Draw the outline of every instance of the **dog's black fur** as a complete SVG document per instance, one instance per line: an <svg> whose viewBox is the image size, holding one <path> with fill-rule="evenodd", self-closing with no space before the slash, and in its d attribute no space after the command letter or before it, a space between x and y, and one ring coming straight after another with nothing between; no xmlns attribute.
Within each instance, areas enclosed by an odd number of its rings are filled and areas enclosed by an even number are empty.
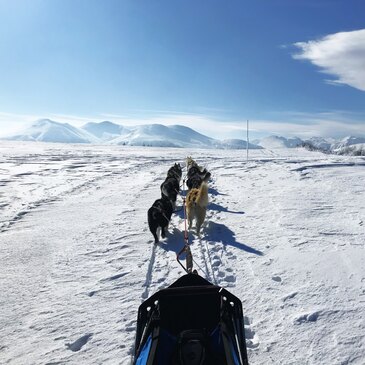
<svg viewBox="0 0 365 365"><path fill-rule="evenodd" d="M193 177L192 176L197 174L202 175L202 174L204 175L208 172L205 167L202 172L201 170L197 164L194 164L188 169L187 174L187 178Z"/></svg>
<svg viewBox="0 0 365 365"><path fill-rule="evenodd" d="M205 167L202 171L199 167L194 161L188 170L187 175L187 179L186 183L189 190L196 188L198 189L201 186L202 182L208 182L211 176L210 171L209 173Z"/></svg>
<svg viewBox="0 0 365 365"><path fill-rule="evenodd" d="M193 175L189 178L188 178L186 183L189 191L190 190L195 188L197 189L200 187L203 182L208 182L211 176L210 172L207 171L205 174L198 174L198 173Z"/></svg>
<svg viewBox="0 0 365 365"><path fill-rule="evenodd" d="M167 177L163 183L162 183L160 188L161 190L161 194L162 198L166 198L170 200L172 203L174 209L175 209L177 197L180 188L179 184L179 180L173 177Z"/></svg>
<svg viewBox="0 0 365 365"><path fill-rule="evenodd" d="M158 237L157 232L158 227L161 227L161 238L165 238L166 234L165 230L167 231L168 226L173 210L172 202L168 199L163 197L163 198L156 200L148 211L148 222L149 228L154 238L156 244L160 241Z"/></svg>
<svg viewBox="0 0 365 365"><path fill-rule="evenodd" d="M174 166L173 166L169 169L167 173L167 177L171 177L175 178L180 182L182 175L182 169L180 165L180 164L175 163Z"/></svg>

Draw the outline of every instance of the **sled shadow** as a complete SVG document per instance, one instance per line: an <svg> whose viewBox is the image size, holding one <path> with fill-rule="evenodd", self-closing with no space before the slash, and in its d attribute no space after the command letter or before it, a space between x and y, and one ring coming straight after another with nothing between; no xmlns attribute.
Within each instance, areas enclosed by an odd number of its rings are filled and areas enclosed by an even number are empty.
<svg viewBox="0 0 365 365"><path fill-rule="evenodd" d="M235 237L235 233L226 226L225 225L213 222L209 222L205 230L204 239L215 242L220 242L224 245L229 245L240 249L245 251L249 253L255 254L259 256L264 256L263 252L262 252L242 243L238 242Z"/></svg>
<svg viewBox="0 0 365 365"><path fill-rule="evenodd" d="M236 214L245 214L245 212L243 211L232 211L228 210L228 208L223 207L220 205L213 203L209 203L208 208L210 210L214 210L220 212L224 212Z"/></svg>

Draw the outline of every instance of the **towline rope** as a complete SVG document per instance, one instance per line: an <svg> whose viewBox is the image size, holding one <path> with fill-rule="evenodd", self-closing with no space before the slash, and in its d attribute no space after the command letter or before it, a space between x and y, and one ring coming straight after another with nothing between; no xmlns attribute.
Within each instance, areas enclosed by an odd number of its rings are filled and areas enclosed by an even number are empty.
<svg viewBox="0 0 365 365"><path fill-rule="evenodd" d="M188 232L187 227L186 200L186 196L187 195L183 196L183 201L184 223L184 246L181 251L177 253L177 260L178 262L187 273L192 273L193 271L193 259L189 243ZM186 255L186 267L182 264L179 258L184 252ZM183 179L183 189L185 192L185 179Z"/></svg>

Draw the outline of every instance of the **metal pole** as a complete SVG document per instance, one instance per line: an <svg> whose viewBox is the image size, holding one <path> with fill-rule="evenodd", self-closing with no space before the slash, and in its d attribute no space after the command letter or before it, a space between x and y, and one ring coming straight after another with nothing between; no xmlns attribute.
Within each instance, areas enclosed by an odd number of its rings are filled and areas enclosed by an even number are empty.
<svg viewBox="0 0 365 365"><path fill-rule="evenodd" d="M247 140L246 144L247 160L248 163L249 149L249 120L247 120L247 135L246 142Z"/></svg>

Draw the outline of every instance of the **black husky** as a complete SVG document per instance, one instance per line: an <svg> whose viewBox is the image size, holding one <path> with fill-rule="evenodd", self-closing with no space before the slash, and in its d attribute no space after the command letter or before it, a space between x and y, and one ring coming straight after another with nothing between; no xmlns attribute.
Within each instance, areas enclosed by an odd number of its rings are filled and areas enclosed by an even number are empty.
<svg viewBox="0 0 365 365"><path fill-rule="evenodd" d="M166 199L170 200L173 206L174 210L176 206L177 195L179 192L180 187L179 185L179 181L177 178L173 177L167 177L163 183L162 183L160 188L161 190L161 194L162 198L166 198Z"/></svg>
<svg viewBox="0 0 365 365"><path fill-rule="evenodd" d="M167 177L171 177L175 178L180 182L182 175L182 169L180 165L180 164L175 163L174 166L173 166L169 169L167 173Z"/></svg>
<svg viewBox="0 0 365 365"><path fill-rule="evenodd" d="M187 184L188 190L195 189L193 188L199 189L202 183L204 182L208 182L211 176L210 172L206 172L205 174L196 174L187 179Z"/></svg>
<svg viewBox="0 0 365 365"><path fill-rule="evenodd" d="M194 188L199 188L203 181L204 182L208 182L211 176L210 171L209 173L205 167L201 172L201 170L198 165L194 162L188 170L187 175L187 181L186 181L188 189L190 190Z"/></svg>
<svg viewBox="0 0 365 365"><path fill-rule="evenodd" d="M169 199L163 197L163 198L156 200L148 211L148 222L149 228L155 240L155 244L159 242L159 237L158 239L157 230L159 226L161 229L161 235L164 239L166 235L165 229L167 231L168 226L173 210L172 204Z"/></svg>

